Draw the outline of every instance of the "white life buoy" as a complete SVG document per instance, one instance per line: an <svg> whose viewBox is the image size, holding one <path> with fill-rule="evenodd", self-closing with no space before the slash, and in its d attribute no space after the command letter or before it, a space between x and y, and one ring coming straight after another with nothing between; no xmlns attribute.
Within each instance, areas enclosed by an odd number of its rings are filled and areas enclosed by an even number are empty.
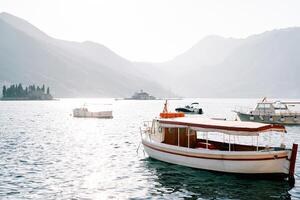
<svg viewBox="0 0 300 200"><path fill-rule="evenodd" d="M297 116L295 116L294 119L295 122L299 121L298 120Z"/></svg>
<svg viewBox="0 0 300 200"><path fill-rule="evenodd" d="M273 117L271 115L269 118L269 121L273 121Z"/></svg>

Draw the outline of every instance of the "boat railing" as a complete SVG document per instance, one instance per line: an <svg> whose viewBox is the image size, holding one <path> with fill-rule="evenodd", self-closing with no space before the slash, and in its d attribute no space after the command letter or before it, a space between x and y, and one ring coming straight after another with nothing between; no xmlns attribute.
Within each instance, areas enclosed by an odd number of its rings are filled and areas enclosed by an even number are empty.
<svg viewBox="0 0 300 200"><path fill-rule="evenodd" d="M151 142L153 136L154 138L155 136L155 124L157 124L152 121L144 121L142 126L140 128L140 134L141 138L148 138Z"/></svg>
<svg viewBox="0 0 300 200"><path fill-rule="evenodd" d="M298 111L299 112L291 110L287 110L283 111L281 109L278 113L277 111L278 114L286 116L299 116L300 114L300 112Z"/></svg>
<svg viewBox="0 0 300 200"><path fill-rule="evenodd" d="M281 116L299 116L300 114L300 112L299 111L289 110L279 110L279 109L274 112L276 113L270 111L269 109L253 110L252 108L248 107L239 106L235 106L234 111L237 112L248 114L250 114L252 113L256 115L265 116L273 115L273 114Z"/></svg>
<svg viewBox="0 0 300 200"><path fill-rule="evenodd" d="M141 135L146 134L152 134L153 132L153 128L152 121L143 121L141 128L140 126Z"/></svg>
<svg viewBox="0 0 300 200"><path fill-rule="evenodd" d="M256 115L267 116L273 115L285 117L296 117L300 115L300 112L289 110L276 110L274 114L274 112L270 112L269 110L259 110L254 112Z"/></svg>

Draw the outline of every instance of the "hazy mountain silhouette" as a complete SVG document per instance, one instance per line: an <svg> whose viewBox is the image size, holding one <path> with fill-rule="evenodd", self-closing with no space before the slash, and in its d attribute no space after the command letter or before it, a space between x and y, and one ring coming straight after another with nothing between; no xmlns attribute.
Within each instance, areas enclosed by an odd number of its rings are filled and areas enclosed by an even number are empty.
<svg viewBox="0 0 300 200"><path fill-rule="evenodd" d="M129 96L137 90L143 89L151 94L158 96L170 96L172 93L164 89L158 84L138 74L133 64L129 61L121 57L102 45L91 42L85 42L81 43L65 41L52 38L24 20L21 19L7 13L0 13L0 31L1 35L0 40L0 84L18 83L29 84L35 83L49 85L56 96L65 97L100 97L108 97Z"/></svg>
<svg viewBox="0 0 300 200"><path fill-rule="evenodd" d="M217 36L210 36L205 38L185 53L176 57L172 60L164 63L150 64L140 63L144 69L150 68L156 70L154 73L162 76L156 76L156 80L162 80L162 84L166 87L184 96L197 97L276 97L295 98L300 97L300 81L299 77L300 71L300 28L288 28L270 31L243 39L224 38Z"/></svg>
<svg viewBox="0 0 300 200"><path fill-rule="evenodd" d="M130 96L135 90L143 89L156 96L171 96L171 91L180 96L197 97L283 97L287 98L300 97L300 81L298 77L300 73L300 28L279 29L251 36L244 39L225 38L215 35L206 37L184 53L167 62L161 63L144 63L128 61L102 45L88 41L80 43L60 40L50 37L26 21L6 13L0 13L0 20L0 85L4 83L46 84L51 87L56 96L108 96L112 97L121 96Z"/></svg>

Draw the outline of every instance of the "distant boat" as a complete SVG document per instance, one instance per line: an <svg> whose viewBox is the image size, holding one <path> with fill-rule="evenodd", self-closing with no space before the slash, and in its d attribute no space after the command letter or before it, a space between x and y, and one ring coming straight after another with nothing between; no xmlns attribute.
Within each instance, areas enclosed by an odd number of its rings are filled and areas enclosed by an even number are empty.
<svg viewBox="0 0 300 200"><path fill-rule="evenodd" d="M293 125L300 125L300 112L290 110L288 106L295 106L295 104L300 104L300 102L296 102L268 101L265 97L261 102L257 103L256 108L248 111L245 111L241 109L239 110L234 110L234 112L236 112L238 116L241 121L252 121L257 122L274 124Z"/></svg>
<svg viewBox="0 0 300 200"><path fill-rule="evenodd" d="M203 114L203 112L202 108L199 107L199 103L195 102L189 105L184 106L186 107L179 107L174 110L177 112L189 113L194 114Z"/></svg>
<svg viewBox="0 0 300 200"><path fill-rule="evenodd" d="M73 117L77 117L90 118L113 118L112 111L108 111L92 112L87 109L88 108L83 107L81 108L77 108L73 109Z"/></svg>
<svg viewBox="0 0 300 200"><path fill-rule="evenodd" d="M124 100L156 100L156 97L150 95L146 92L145 92L142 90L138 91L140 92L136 92L131 96L133 97L128 98L124 98Z"/></svg>

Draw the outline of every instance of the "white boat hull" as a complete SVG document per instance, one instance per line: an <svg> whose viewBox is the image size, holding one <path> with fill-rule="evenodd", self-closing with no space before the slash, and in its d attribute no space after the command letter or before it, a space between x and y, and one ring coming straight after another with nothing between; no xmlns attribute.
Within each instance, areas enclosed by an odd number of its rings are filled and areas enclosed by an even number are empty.
<svg viewBox="0 0 300 200"><path fill-rule="evenodd" d="M75 117L90 118L113 118L112 111L106 111L98 112L82 111L78 111L74 110L73 112L73 116Z"/></svg>
<svg viewBox="0 0 300 200"><path fill-rule="evenodd" d="M300 125L300 115L290 115L292 114L286 115L253 115L246 113L237 112L237 114L240 120L243 121L250 121L264 123L273 124L292 125Z"/></svg>
<svg viewBox="0 0 300 200"><path fill-rule="evenodd" d="M147 154L152 158L169 163L181 165L189 167L207 170L230 173L249 174L280 174L284 176L288 176L290 163L288 159L290 156L290 152L283 151L271 152L252 152L247 155L247 152L224 152L215 150L199 149L190 149L182 147L178 147L164 144L160 143L152 142L143 139L144 148Z"/></svg>

